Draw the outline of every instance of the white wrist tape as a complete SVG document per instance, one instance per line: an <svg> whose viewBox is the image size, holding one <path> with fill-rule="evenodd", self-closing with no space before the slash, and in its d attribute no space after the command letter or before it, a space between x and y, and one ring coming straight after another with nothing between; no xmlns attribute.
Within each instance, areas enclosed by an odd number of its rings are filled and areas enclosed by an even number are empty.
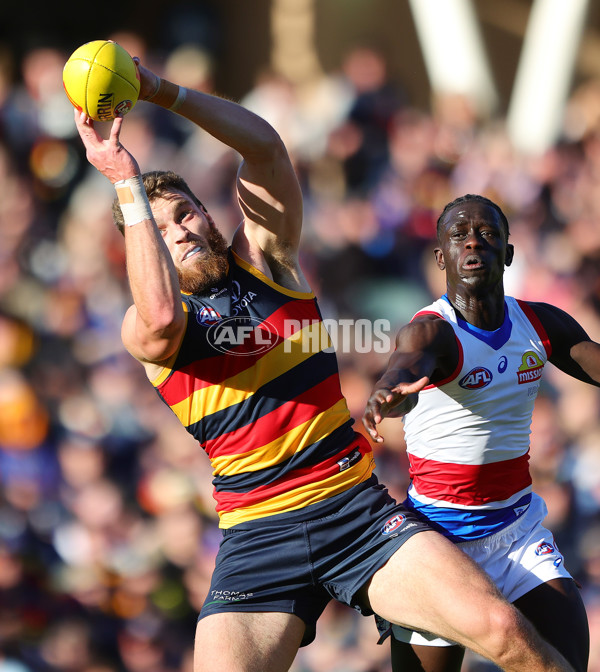
<svg viewBox="0 0 600 672"><path fill-rule="evenodd" d="M187 88L180 86L178 88L178 93L176 98L172 105L168 108L175 113L181 106L185 100L187 95Z"/></svg>
<svg viewBox="0 0 600 672"><path fill-rule="evenodd" d="M124 180L119 181L114 184L126 227L127 226L132 226L145 220L151 220L153 217L148 198L144 186L142 178L139 174L135 176Z"/></svg>

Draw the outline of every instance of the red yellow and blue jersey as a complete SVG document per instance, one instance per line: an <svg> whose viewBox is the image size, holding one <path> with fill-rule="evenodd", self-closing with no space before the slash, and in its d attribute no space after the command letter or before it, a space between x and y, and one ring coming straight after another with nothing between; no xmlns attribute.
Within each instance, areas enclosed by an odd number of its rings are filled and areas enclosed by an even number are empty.
<svg viewBox="0 0 600 672"><path fill-rule="evenodd" d="M213 468L214 497L222 528L276 514L297 510L332 497L369 478L375 466L369 441L353 430L353 422L341 391L336 355L323 322L314 294L289 290L279 286L230 250L228 272L225 281L204 296L181 294L188 324L180 348L152 383L160 396L207 453Z"/></svg>

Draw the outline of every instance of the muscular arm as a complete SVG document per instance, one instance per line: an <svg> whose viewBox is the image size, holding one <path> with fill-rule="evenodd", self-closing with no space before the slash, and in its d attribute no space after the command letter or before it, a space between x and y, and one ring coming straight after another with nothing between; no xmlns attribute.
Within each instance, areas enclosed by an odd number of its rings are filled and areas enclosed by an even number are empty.
<svg viewBox="0 0 600 672"><path fill-rule="evenodd" d="M600 344L592 341L581 325L566 312L552 305L543 303L529 303L543 326L549 338L552 350L549 361L562 371L575 378L593 385L600 386Z"/></svg>
<svg viewBox="0 0 600 672"><path fill-rule="evenodd" d="M406 325L398 332L395 352L391 355L386 371L374 386L363 416L363 424L373 439L379 443L384 440L375 427L386 417L398 417L406 414L416 405L418 393L428 384L447 377L455 368L458 361L458 349L453 330L445 320L432 316L423 316Z"/></svg>
<svg viewBox="0 0 600 672"><path fill-rule="evenodd" d="M309 291L298 265L298 248L302 216L302 203L299 185L286 150L277 133L266 121L232 101L192 90L186 90L186 97L178 112L239 153L243 158L237 181L239 200L245 217L234 238L233 248L240 256L272 278L291 289ZM127 267L134 303L125 316L122 329L123 342L132 355L146 364L161 363L176 351L185 328L185 315L182 308L177 276L172 260L151 213L146 220L125 229ZM139 175L140 171L135 159L120 143L120 131L124 119L115 119L109 139L104 140L97 132L91 120L79 115L76 119L79 132L86 147L88 160L113 183ZM147 100L155 96L159 78L136 60L140 76L140 99ZM169 96L178 87L167 82L168 95L161 94L154 102L169 107L175 99Z"/></svg>
<svg viewBox="0 0 600 672"><path fill-rule="evenodd" d="M272 278L291 289L308 291L309 287L298 266L298 251L302 221L302 198L299 183L286 149L280 137L270 124L252 112L232 101L188 88L185 100L177 112L238 152L243 157L237 176L238 201L243 214L243 220L233 239L233 248L236 253ZM140 74L149 79L154 75L139 65Z"/></svg>
<svg viewBox="0 0 600 672"><path fill-rule="evenodd" d="M169 252L157 228L153 215L150 211L147 218L133 226L125 226L125 246L128 277L134 303L125 316L122 328L122 338L125 346L132 355L145 364L164 360L174 353L180 342L185 323L177 275ZM136 160L120 143L120 134L124 118L118 118L114 120L109 137L105 139L95 129L94 122L81 113L75 112L76 126L84 144L89 162L114 184L140 174L140 170Z"/></svg>

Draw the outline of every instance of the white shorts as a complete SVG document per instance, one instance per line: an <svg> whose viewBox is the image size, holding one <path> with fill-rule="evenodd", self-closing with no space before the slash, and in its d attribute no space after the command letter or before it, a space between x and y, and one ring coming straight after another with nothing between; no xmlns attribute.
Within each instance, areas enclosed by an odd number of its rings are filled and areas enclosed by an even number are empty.
<svg viewBox="0 0 600 672"><path fill-rule="evenodd" d="M507 599L513 602L527 593L537 586L556 578L572 578L564 566L563 559L554 541L552 533L541 525L547 514L547 508L543 499L536 494L532 494L532 500L526 512L510 525L493 535L472 541L457 543L457 546L477 562L490 576ZM392 624L392 633L397 640L414 644L433 646L451 646L453 643L428 633L414 631Z"/></svg>

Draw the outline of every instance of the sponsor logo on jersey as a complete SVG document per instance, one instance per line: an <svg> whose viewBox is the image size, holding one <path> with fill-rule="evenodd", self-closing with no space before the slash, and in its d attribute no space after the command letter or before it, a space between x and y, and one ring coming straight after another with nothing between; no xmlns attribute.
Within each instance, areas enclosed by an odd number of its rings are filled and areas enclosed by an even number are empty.
<svg viewBox="0 0 600 672"><path fill-rule="evenodd" d="M337 462L340 472L348 469L355 464L360 461L361 457L360 450L356 449L349 455L343 458Z"/></svg>
<svg viewBox="0 0 600 672"><path fill-rule="evenodd" d="M210 590L210 596L211 602L240 602L252 598L254 594L254 592L230 590Z"/></svg>
<svg viewBox="0 0 600 672"><path fill-rule="evenodd" d="M234 280L231 284L231 290L232 312L234 316L238 315L246 308L250 305L257 296L257 292L249 291L243 294L242 293L241 287L239 282Z"/></svg>
<svg viewBox="0 0 600 672"><path fill-rule="evenodd" d="M551 554L555 552L555 548L551 543L547 542L541 542L537 547L535 551L536 555L540 556L545 555Z"/></svg>
<svg viewBox="0 0 600 672"><path fill-rule="evenodd" d="M541 377L544 364L539 357L534 351L526 351L522 357L522 362L517 372L518 384L526 384L540 379Z"/></svg>
<svg viewBox="0 0 600 672"><path fill-rule="evenodd" d="M527 505L516 507L513 508L514 512L517 517L519 517L528 509L529 505L528 503Z"/></svg>
<svg viewBox="0 0 600 672"><path fill-rule="evenodd" d="M475 367L464 376L459 382L459 384L462 388L472 390L480 389L485 387L491 383L493 377L491 372L486 367Z"/></svg>
<svg viewBox="0 0 600 672"><path fill-rule="evenodd" d="M248 356L263 353L274 347L277 343L279 335L275 326L265 320L249 316L233 316L221 320L210 326L207 337L212 346L220 352L228 354Z"/></svg>
<svg viewBox="0 0 600 672"><path fill-rule="evenodd" d="M196 314L196 319L198 323L202 326L210 327L220 321L222 317L214 308L203 306Z"/></svg>
<svg viewBox="0 0 600 672"><path fill-rule="evenodd" d="M220 289L217 286L216 288L212 288L210 289L211 293L209 297L212 300L216 299L224 294L228 293L228 288L224 287Z"/></svg>
<svg viewBox="0 0 600 672"><path fill-rule="evenodd" d="M397 515L391 518L386 522L382 528L381 532L383 536L388 536L397 531L402 525L405 520L405 516L401 514L397 514Z"/></svg>

